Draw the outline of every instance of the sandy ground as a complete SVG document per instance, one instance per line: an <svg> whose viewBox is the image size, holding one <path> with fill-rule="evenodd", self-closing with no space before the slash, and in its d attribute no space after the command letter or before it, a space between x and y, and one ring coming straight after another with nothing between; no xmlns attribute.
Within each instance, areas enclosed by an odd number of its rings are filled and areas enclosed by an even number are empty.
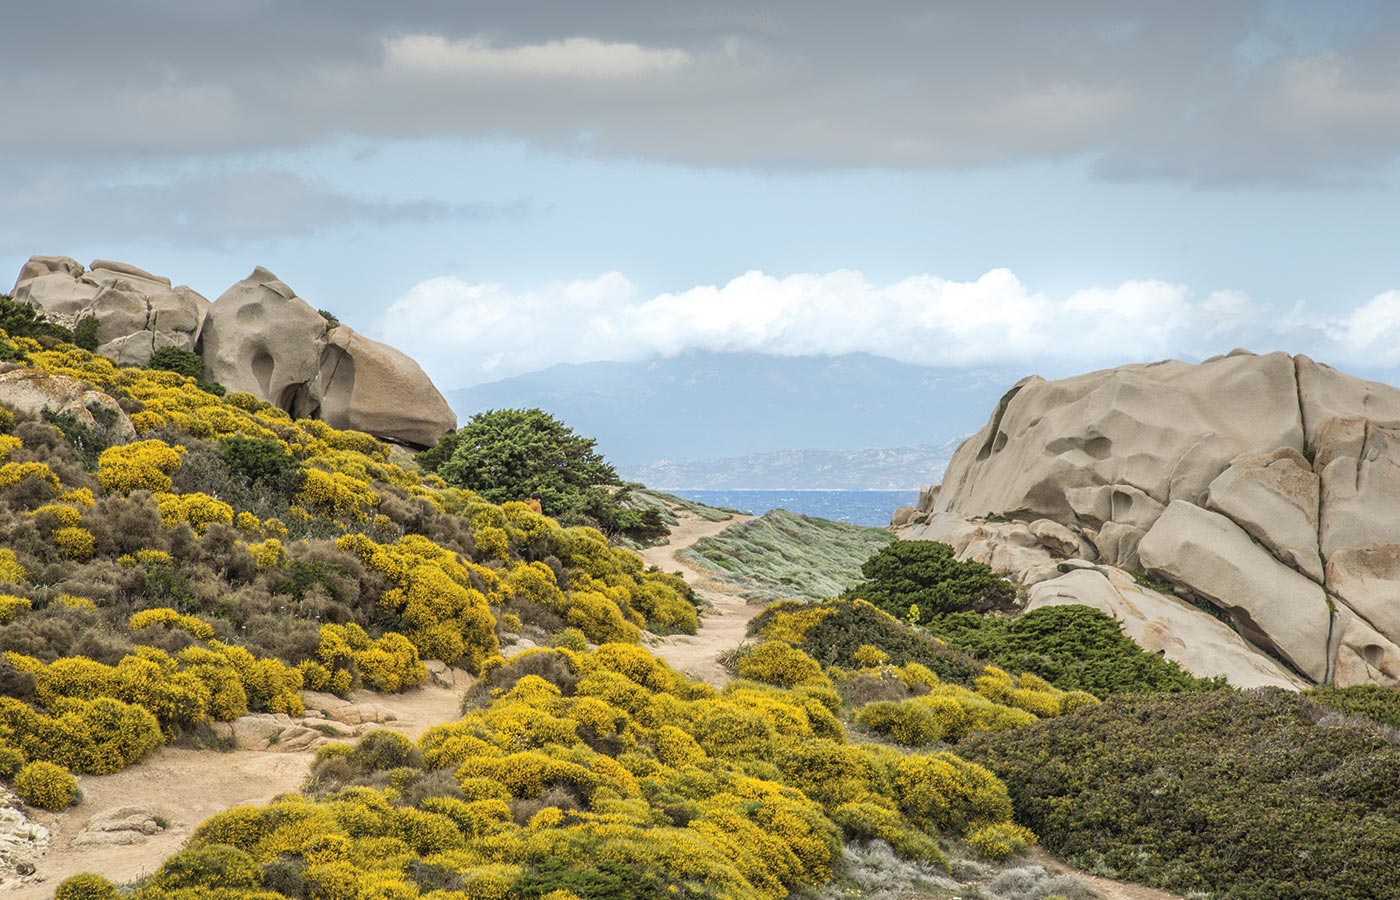
<svg viewBox="0 0 1400 900"><path fill-rule="evenodd" d="M163 747L139 764L112 775L79 777L84 799L80 805L60 814L35 814L32 819L51 830L50 850L37 862L37 874L45 878L1 893L4 900L49 899L60 880L80 872L97 872L119 883L152 873L168 856L172 855L202 820L235 806L265 803L280 794L297 790L309 772L313 752L219 751ZM380 726L415 738L432 725L457 719L462 696L471 681L461 675L462 683L451 688L429 684L395 696L359 692L351 699L371 701L392 710L397 719ZM132 846L74 846L73 839L94 816L122 807L135 807L163 817L170 823L166 830Z"/></svg>
<svg viewBox="0 0 1400 900"><path fill-rule="evenodd" d="M1182 900L1181 896L1138 884L1116 881L1088 874L1073 868L1042 850L1036 850L1036 861L1052 872L1063 872L1071 874L1105 900Z"/></svg>
<svg viewBox="0 0 1400 900"><path fill-rule="evenodd" d="M642 554L646 563L657 566L667 572L679 572L712 607L701 619L697 635L679 635L657 638L648 642L649 648L680 672L721 687L730 677L717 660L718 655L744 642L746 625L762 608L725 591L702 572L678 558L677 554L702 538L716 534L732 525L751 520L753 516L737 515L726 521L710 522L678 509L679 524L672 530L669 544L646 549Z"/></svg>

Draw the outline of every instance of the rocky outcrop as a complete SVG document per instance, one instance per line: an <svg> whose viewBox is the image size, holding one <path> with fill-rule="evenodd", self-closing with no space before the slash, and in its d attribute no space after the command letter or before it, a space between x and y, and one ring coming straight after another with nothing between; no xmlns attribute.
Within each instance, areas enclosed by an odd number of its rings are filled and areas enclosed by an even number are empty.
<svg viewBox="0 0 1400 900"><path fill-rule="evenodd" d="M293 417L314 417L319 411L320 362L328 321L267 269L258 266L249 276L230 287L216 299L209 312L202 348L206 378L224 385L230 392L248 392L289 412Z"/></svg>
<svg viewBox="0 0 1400 900"><path fill-rule="evenodd" d="M204 378L277 405L294 416L320 418L337 428L365 431L379 438L413 447L428 447L456 426L455 414L417 362L397 349L330 322L267 269L260 267L224 292L213 304L192 290L128 264L98 260L86 268L72 258L34 256L23 266L12 293L15 300L33 305L55 322L72 328L88 317L97 321L98 352L122 364L145 365L155 350L168 346L201 353L205 363Z"/></svg>
<svg viewBox="0 0 1400 900"><path fill-rule="evenodd" d="M957 449L939 489L926 491L915 514L906 513L906 537L977 535L989 519L1003 521L995 535L968 538L962 553L998 563L1011 573L1033 553L1025 537L1056 558L1096 556L1105 569L1142 571L1220 609L1247 647L1279 659L1308 681L1400 684L1400 455L1400 389L1354 378L1302 356L1236 352L1195 365L1179 361L1127 366L1052 382L1033 377L1018 382L1002 399L987 426ZM1080 592L1100 599L1091 605L1127 609L1125 602L1108 603L1101 587ZM1173 623L1186 613L1163 609Z"/></svg>
<svg viewBox="0 0 1400 900"><path fill-rule="evenodd" d="M210 302L187 286L172 286L170 280L124 263L95 259L87 269L71 258L35 256L24 265L12 291L13 299L37 307L49 318L70 328L89 316L97 321L98 351L122 364L143 365L155 349L167 345L190 351L195 350Z"/></svg>
<svg viewBox="0 0 1400 900"><path fill-rule="evenodd" d="M455 427L455 414L417 363L405 354L386 344L365 337L341 324L326 335L326 345L321 358L321 417L334 427L363 431L377 435L394 435L398 442L425 447L433 445L447 431Z"/></svg>
<svg viewBox="0 0 1400 900"><path fill-rule="evenodd" d="M83 382L68 376L48 375L33 369L20 368L0 373L0 406L39 418L45 411L60 415L72 415L78 424L107 434L114 442L121 443L134 439L135 431L127 415L111 395L89 389Z"/></svg>
<svg viewBox="0 0 1400 900"><path fill-rule="evenodd" d="M260 267L213 302L201 342L207 378L275 404L297 417L318 417L335 427L362 430L381 438L417 447L429 447L456 425L455 415L429 378L410 357L387 345L361 336L347 326L330 327L328 321L271 272Z"/></svg>

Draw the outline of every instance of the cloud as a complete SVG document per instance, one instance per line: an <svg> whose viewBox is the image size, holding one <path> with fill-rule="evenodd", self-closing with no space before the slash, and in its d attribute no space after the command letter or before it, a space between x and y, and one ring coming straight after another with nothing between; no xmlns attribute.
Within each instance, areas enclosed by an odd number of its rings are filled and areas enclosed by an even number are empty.
<svg viewBox="0 0 1400 900"><path fill-rule="evenodd" d="M100 0L58 0L18 8L5 16L7 77L0 82L0 111L8 125L0 163L190 158L223 152L296 149L348 135L377 139L510 137L541 147L591 153L707 166L960 168L1086 158L1105 179L1169 179L1199 185L1352 183L1381 176L1400 158L1400 19L1380 3L1313 8L1271 0L1107 4L1094 0L1016 6L895 0L877 7L824 0L776 0L770 3L640 4L618 0L485 4L405 4L344 0L331 18L311 0L225 4L113 4ZM84 22L82 29L54 28L55 21Z"/></svg>
<svg viewBox="0 0 1400 900"><path fill-rule="evenodd" d="M631 78L678 69L686 65L690 58L684 50L646 48L630 42L607 42L588 37L575 37L542 43L499 48L483 37L473 37L453 42L440 35L421 34L384 40L385 63L388 68L415 73L433 75L610 79Z"/></svg>
<svg viewBox="0 0 1400 900"><path fill-rule="evenodd" d="M528 211L524 205L450 204L433 201L389 201L352 195L282 170L255 170L202 175L154 183L95 184L78 182L59 176L27 173L23 183L0 185L6 196L6 214L0 221L0 248L27 253L42 245L67 246L92 241L153 239L193 247L222 249L371 223L375 225L519 217Z"/></svg>
<svg viewBox="0 0 1400 900"><path fill-rule="evenodd" d="M1241 292L1225 290L1199 294L1187 286L1149 279L1078 290L1058 298L1029 288L1008 269L995 269L970 282L920 274L881 286L850 270L776 277L751 271L720 285L701 285L682 291L646 297L618 271L518 292L497 283L469 283L451 276L424 280L395 301L380 322L380 334L391 343L408 348L446 386L465 386L565 363L636 360L688 351L749 352L791 356L865 352L917 364L940 366L1051 364L1076 369L1177 356L1199 359L1240 346L1314 353L1325 359L1365 359L1376 365L1400 365L1400 291L1390 291L1339 317L1312 318L1300 307L1281 317Z"/></svg>

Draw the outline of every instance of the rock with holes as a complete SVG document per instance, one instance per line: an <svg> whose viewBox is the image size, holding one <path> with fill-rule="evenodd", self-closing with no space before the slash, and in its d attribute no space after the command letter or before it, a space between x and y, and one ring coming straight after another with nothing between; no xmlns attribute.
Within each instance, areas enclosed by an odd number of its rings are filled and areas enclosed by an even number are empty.
<svg viewBox="0 0 1400 900"><path fill-rule="evenodd" d="M362 336L347 326L342 325L329 332L321 361L321 417L333 427L363 431L415 446L431 446L446 432L456 427L456 417L444 398L418 364L405 354L385 344Z"/></svg>
<svg viewBox="0 0 1400 900"><path fill-rule="evenodd" d="M1203 502L1212 481L1238 456L1268 452L1279 447L1302 447L1293 360L1283 352L1261 356L1239 353L1198 365L1177 361L1128 366L1050 382L1033 376L1017 383L1002 399L987 426L959 447L948 466L935 509L970 516L996 515L1029 521L1042 518L1097 530L1110 521L1146 531L1169 501Z"/></svg>
<svg viewBox="0 0 1400 900"><path fill-rule="evenodd" d="M210 303L187 286L172 286L170 280L125 263L95 259L87 269L71 258L35 256L23 266L12 292L15 300L33 305L54 321L71 328L84 319L95 318L100 352L126 364L145 364L154 348L170 344L184 350L195 350Z"/></svg>
<svg viewBox="0 0 1400 900"><path fill-rule="evenodd" d="M325 318L268 270L258 266L249 276L230 287L213 302L205 325L202 347L206 378L222 384L228 391L246 392L282 408L296 417L316 416L320 410L321 357L328 325Z"/></svg>
<svg viewBox="0 0 1400 900"><path fill-rule="evenodd" d="M1022 380L1002 399L987 426L957 449L941 485L925 490L937 527L904 526L901 536L950 540L971 558L1000 559L1005 572L1040 583L1048 581L1044 567L1026 566L1019 530L1028 526L1041 543L1068 557L1071 546L1058 526L1081 538L1103 564L1151 572L1229 612L1244 640L1283 657L1308 677L1345 683L1400 682L1400 389L1350 376L1303 356L1236 352L1195 365L1178 361L1122 367L1052 382L1033 377Z"/></svg>

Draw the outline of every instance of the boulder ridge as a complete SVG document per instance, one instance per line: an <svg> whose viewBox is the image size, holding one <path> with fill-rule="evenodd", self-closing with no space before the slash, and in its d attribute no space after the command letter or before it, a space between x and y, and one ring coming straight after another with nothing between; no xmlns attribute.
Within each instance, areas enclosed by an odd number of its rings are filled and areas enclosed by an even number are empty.
<svg viewBox="0 0 1400 900"><path fill-rule="evenodd" d="M1244 682L1278 683L1279 678L1342 685L1400 682L1400 426L1400 389L1355 378L1306 357L1238 351L1197 364L1173 360L1111 369L1051 382L1031 375L1008 390L983 428L958 447L938 488L924 491L918 509L901 511L903 537L951 541L966 556L981 558L1028 583L1032 605L1083 601L1120 617L1129 633L1155 631L1164 652L1200 674L1231 674L1172 636L1200 629L1204 605L1233 626L1250 667L1272 674ZM1152 622L1143 618L1143 590L1132 574L1167 583L1197 606L1154 593ZM1076 559L1101 573L1092 579L1061 561Z"/></svg>
<svg viewBox="0 0 1400 900"><path fill-rule="evenodd" d="M58 323L72 328L87 317L97 320L98 352L126 365L145 365L156 350L169 345L202 355L206 379L277 405L294 416L320 418L336 428L362 430L383 439L416 447L428 447L457 426L455 415L438 389L413 359L392 347L330 322L267 269L259 267L212 302L185 286L172 287L170 280L124 263L96 260L87 268L67 256L34 256L23 266L12 291L13 299L33 306Z"/></svg>

